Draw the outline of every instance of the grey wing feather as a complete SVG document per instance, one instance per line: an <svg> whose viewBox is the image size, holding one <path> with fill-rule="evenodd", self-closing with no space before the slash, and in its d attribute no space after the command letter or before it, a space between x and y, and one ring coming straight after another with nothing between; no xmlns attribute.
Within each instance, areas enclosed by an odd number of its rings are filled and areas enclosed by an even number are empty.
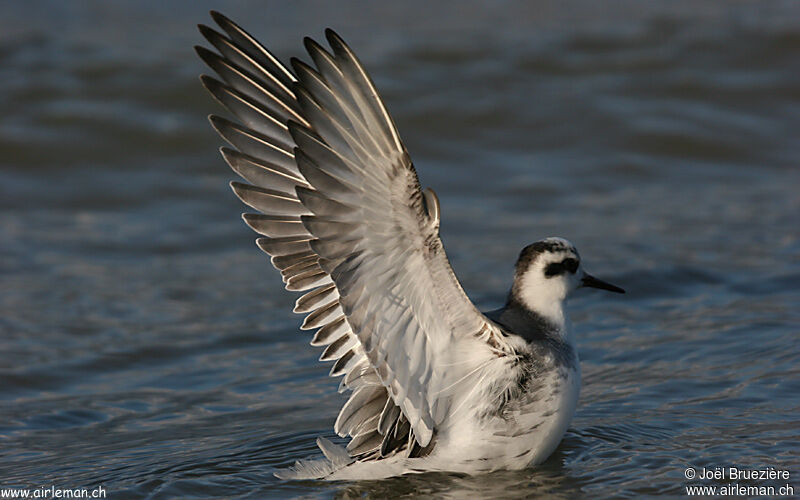
<svg viewBox="0 0 800 500"><path fill-rule="evenodd" d="M309 232L305 229L299 216L284 216L260 214L243 214L243 218L250 227L260 234L275 238L291 238L310 237ZM265 247L261 247L266 253L272 253Z"/></svg>
<svg viewBox="0 0 800 500"><path fill-rule="evenodd" d="M279 166L286 170L300 174L292 152L279 146L271 139L257 132L218 116L212 115L208 118L215 130L230 144L240 152Z"/></svg>
<svg viewBox="0 0 800 500"><path fill-rule="evenodd" d="M243 178L252 184L260 186L269 186L273 189L285 192L294 193L295 188L299 186L308 186L307 182L300 176L287 170L280 166L223 146L220 150L223 157L231 168Z"/></svg>
<svg viewBox="0 0 800 500"><path fill-rule="evenodd" d="M291 150L292 142L288 134L288 129L279 116L275 116L269 109L236 89L213 78L204 75L200 79L208 91L232 113L238 117L247 127L263 136L269 137L272 144L284 150Z"/></svg>
<svg viewBox="0 0 800 500"><path fill-rule="evenodd" d="M287 289L306 292L295 304L295 312L308 314L301 328L317 330L310 344L326 347L320 359L334 361L331 376L343 375L339 390L354 390L335 422L335 432L352 438L347 451L358 459L377 459L403 451L412 457L428 447L449 403L446 391L454 376L464 380L472 366L447 369L453 345L463 339L479 339L486 348L487 322L467 298L452 272L438 236L439 202L432 190L421 191L416 174L394 124L369 77L348 46L332 30L325 31L332 53L308 38L304 42L316 68L293 58L294 74L244 30L218 12L211 15L225 34L201 25L200 31L219 53L198 47L197 53L224 81L202 76L203 84L243 125L212 115L211 124L234 149L222 148L222 155L234 171L251 184L231 183L241 200L262 213L244 215L245 222L263 237L256 241L282 275Z"/></svg>

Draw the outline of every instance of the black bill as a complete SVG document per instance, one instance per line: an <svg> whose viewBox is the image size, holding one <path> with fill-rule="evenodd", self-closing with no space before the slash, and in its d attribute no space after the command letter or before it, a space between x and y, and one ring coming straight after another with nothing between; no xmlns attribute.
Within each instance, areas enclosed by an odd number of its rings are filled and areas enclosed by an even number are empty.
<svg viewBox="0 0 800 500"><path fill-rule="evenodd" d="M618 293L625 293L625 291L621 288L596 278L588 274L584 274L584 276L582 279L582 286L596 288L610 291Z"/></svg>

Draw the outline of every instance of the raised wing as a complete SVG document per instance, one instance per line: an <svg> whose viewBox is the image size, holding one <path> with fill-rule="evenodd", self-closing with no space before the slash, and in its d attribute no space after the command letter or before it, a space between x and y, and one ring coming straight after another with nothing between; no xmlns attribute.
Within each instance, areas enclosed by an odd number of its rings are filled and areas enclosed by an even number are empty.
<svg viewBox="0 0 800 500"><path fill-rule="evenodd" d="M243 122L243 126L212 116L213 127L236 149L221 149L232 169L252 184L232 183L233 189L244 202L262 213L244 215L245 221L264 237L257 240L259 247L272 256L272 264L281 271L287 290L308 292L297 300L295 312L308 313L302 329L318 328L311 345L328 345L320 360L336 360L330 375L345 375L339 388L354 390L335 423L336 433L353 437L347 451L360 458L381 457L403 450L411 456L425 452L437 428L453 409L453 388L468 383L480 367L472 358L458 359L457 352L481 350L500 356L509 351L498 329L474 307L455 278L438 236L439 206L433 191L421 192L417 175L392 120L365 70L347 45L331 29L325 32L333 54L307 38L304 43L317 69L293 58L294 74L237 25L218 13L211 13L226 36L202 25L199 29L220 54L198 47L198 53L226 82L203 76L203 83L213 95Z"/></svg>

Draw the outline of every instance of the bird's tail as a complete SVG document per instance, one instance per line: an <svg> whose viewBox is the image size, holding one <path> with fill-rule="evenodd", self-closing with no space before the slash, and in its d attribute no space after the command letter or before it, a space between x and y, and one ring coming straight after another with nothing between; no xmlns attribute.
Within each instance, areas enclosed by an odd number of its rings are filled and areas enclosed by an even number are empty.
<svg viewBox="0 0 800 500"><path fill-rule="evenodd" d="M277 478L285 480L322 479L328 476L334 472L351 464L354 460L348 453L344 447L335 444L323 437L317 437L317 444L325 456L325 459L309 460L300 460L296 461L294 466L276 471L274 474Z"/></svg>

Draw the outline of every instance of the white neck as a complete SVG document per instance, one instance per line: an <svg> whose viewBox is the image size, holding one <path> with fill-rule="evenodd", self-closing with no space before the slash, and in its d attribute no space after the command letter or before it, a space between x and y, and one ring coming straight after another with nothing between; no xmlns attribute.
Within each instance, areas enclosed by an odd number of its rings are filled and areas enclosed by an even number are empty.
<svg viewBox="0 0 800 500"><path fill-rule="evenodd" d="M559 279L545 279L537 272L528 272L523 275L516 288L517 296L523 306L537 314L555 326L564 338L569 336L569 321L564 310L564 304L567 293L566 283Z"/></svg>

